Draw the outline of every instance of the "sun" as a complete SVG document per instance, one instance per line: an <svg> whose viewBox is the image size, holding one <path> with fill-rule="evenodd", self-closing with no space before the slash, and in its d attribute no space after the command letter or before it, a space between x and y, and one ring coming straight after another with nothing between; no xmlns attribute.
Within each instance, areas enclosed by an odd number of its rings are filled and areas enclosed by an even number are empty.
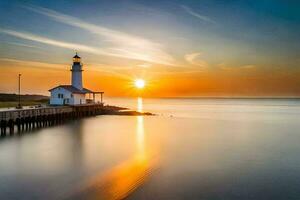
<svg viewBox="0 0 300 200"><path fill-rule="evenodd" d="M145 81L142 79L136 79L134 83L136 88L141 89L145 87Z"/></svg>

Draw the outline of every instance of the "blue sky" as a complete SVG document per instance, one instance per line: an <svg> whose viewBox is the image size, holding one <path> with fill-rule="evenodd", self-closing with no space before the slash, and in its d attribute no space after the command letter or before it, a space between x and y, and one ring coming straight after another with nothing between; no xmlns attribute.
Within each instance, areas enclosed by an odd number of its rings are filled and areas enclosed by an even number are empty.
<svg viewBox="0 0 300 200"><path fill-rule="evenodd" d="M291 0L287 1L279 0L185 0L145 1L141 0L121 1L82 0L72 1L67 0L61 1L22 1L12 0L8 1L0 0L0 58L7 65L12 63L29 62L36 62L46 64L65 64L69 62L69 58L77 51L84 56L86 63L106 72L116 73L120 75L129 73L126 69L130 68L134 74L146 73L150 74L161 73L192 73L196 76L204 71L239 69L247 70L254 68L259 71L260 75L264 73L272 73L277 70L289 73L299 70L300 56L300 2Z"/></svg>

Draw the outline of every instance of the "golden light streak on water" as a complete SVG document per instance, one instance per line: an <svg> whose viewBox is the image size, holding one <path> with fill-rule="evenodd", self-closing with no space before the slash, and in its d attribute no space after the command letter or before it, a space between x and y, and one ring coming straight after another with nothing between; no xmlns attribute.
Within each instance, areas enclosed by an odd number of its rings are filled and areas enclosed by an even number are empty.
<svg viewBox="0 0 300 200"><path fill-rule="evenodd" d="M137 154L137 158L142 161L146 159L145 144L145 139L144 124L144 120L143 116L137 116L137 127L136 136Z"/></svg>
<svg viewBox="0 0 300 200"><path fill-rule="evenodd" d="M146 159L145 146L145 138L144 121L144 117L142 116L137 116L136 131L136 142L137 152L136 154L138 159L142 161ZM140 97L138 97L137 102L138 111L141 112L143 112L143 99Z"/></svg>
<svg viewBox="0 0 300 200"><path fill-rule="evenodd" d="M136 152L132 157L109 170L103 174L92 178L80 189L78 193L73 194L69 199L97 199L114 200L123 199L126 197L147 180L155 168L156 160L153 156L146 153L145 141L144 118L143 116L137 116L136 119ZM143 105L142 98L138 98L137 105L139 111L142 111Z"/></svg>
<svg viewBox="0 0 300 200"><path fill-rule="evenodd" d="M95 199L116 200L123 199L131 193L138 187L145 182L154 169L152 165L146 160L136 159L138 158L134 158L121 163L105 173L101 175L95 177L90 180L87 184L81 191L76 194L72 195L69 199Z"/></svg>
<svg viewBox="0 0 300 200"><path fill-rule="evenodd" d="M137 100L137 111L139 112L143 112L143 99L140 97L138 97Z"/></svg>

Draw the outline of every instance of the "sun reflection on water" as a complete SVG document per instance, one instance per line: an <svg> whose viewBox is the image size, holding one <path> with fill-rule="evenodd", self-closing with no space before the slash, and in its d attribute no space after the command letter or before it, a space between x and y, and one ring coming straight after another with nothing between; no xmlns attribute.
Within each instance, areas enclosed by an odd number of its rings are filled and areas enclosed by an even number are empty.
<svg viewBox="0 0 300 200"><path fill-rule="evenodd" d="M142 161L146 159L145 144L145 139L144 124L144 120L143 116L137 116L137 126L136 137L137 153L136 153L138 160L140 160Z"/></svg>
<svg viewBox="0 0 300 200"><path fill-rule="evenodd" d="M71 199L105 199L109 200L116 199L123 199L126 197L147 180L155 168L155 160L153 155L148 155L146 149L145 140L144 117L142 116L136 116L136 130L135 137L136 151L132 157L125 161L117 165L103 174L95 176L90 180L82 187L80 189L78 193L71 195ZM140 113L143 109L143 102L142 98L138 98L137 104L138 110Z"/></svg>
<svg viewBox="0 0 300 200"><path fill-rule="evenodd" d="M138 97L137 100L137 111L139 112L143 112L143 99L140 97Z"/></svg>

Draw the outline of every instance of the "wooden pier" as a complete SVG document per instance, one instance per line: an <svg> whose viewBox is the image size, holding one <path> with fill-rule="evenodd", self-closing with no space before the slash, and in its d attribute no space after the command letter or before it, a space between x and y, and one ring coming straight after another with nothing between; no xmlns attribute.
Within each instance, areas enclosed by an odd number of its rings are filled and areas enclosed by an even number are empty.
<svg viewBox="0 0 300 200"><path fill-rule="evenodd" d="M102 114L108 112L104 105L99 103L100 104L88 104L72 106L65 106L34 108L24 109L20 109L8 110L0 111L0 117L1 137L6 137L8 131L10 135L14 135L16 131L19 134L24 131L28 131L36 128L40 128L60 124L68 120L90 116ZM15 128L17 129L15 132Z"/></svg>

